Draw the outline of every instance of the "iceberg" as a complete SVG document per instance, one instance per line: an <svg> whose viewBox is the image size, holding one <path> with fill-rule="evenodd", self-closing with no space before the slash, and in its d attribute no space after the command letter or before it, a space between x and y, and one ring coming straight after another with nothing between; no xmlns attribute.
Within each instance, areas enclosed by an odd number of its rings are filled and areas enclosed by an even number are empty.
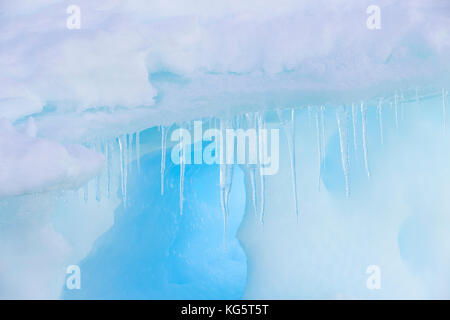
<svg viewBox="0 0 450 320"><path fill-rule="evenodd" d="M370 1L217 1L171 2L78 0L76 10L67 10L68 4L59 0L0 2L0 278L0 298L89 299L349 299L448 298L450 243L447 236L450 149L448 145L448 92L450 85L450 5L447 0L377 1L381 21L374 30L366 21L371 18ZM80 270L80 288L67 285L68 270ZM374 269L381 273L377 285L367 285ZM228 143L227 133L248 135ZM66 20L80 19L73 29ZM210 162L201 158L209 151Z"/></svg>

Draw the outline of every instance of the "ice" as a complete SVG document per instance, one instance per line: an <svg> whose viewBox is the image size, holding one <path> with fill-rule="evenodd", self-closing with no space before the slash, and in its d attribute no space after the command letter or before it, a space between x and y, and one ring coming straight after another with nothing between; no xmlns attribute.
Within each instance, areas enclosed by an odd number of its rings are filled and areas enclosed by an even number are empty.
<svg viewBox="0 0 450 320"><path fill-rule="evenodd" d="M367 136L367 109L364 104L365 103L361 102L361 107L362 127L362 138L363 144L364 162L366 173L368 178L370 179L370 174L368 161L368 157Z"/></svg>
<svg viewBox="0 0 450 320"><path fill-rule="evenodd" d="M262 224L264 221L265 206L266 190L265 183L266 185L266 178L263 172L263 166L262 162L263 156L263 151L267 142L264 138L265 136L261 134L259 130L265 128L264 115L263 113L258 113L256 117L257 117L258 139L259 166L259 171L258 169L259 177L259 217Z"/></svg>
<svg viewBox="0 0 450 320"><path fill-rule="evenodd" d="M323 154L322 147L322 140L319 121L319 113L316 109L315 118L317 143L317 148L318 168L318 187L320 188L322 169L322 152Z"/></svg>
<svg viewBox="0 0 450 320"><path fill-rule="evenodd" d="M128 140L127 145L128 149L127 150L127 158L129 163L131 163L132 160L134 155L133 148L134 141L133 134L128 134L127 136ZM129 167L131 167L130 165Z"/></svg>
<svg viewBox="0 0 450 320"><path fill-rule="evenodd" d="M285 123L283 119L282 110L277 110L278 116L280 120L281 124L284 129L286 135L288 146L289 152L291 173L292 189L293 196L294 202L295 212L298 218L299 212L298 198L297 185L296 165L295 134L295 109L290 109L290 119ZM310 112L310 110L307 111Z"/></svg>
<svg viewBox="0 0 450 320"><path fill-rule="evenodd" d="M166 155L166 151L167 129L165 126L160 126L161 138L161 164L160 169L161 175L160 179L161 189L161 195L164 195L164 183L165 165L166 161L165 159Z"/></svg>
<svg viewBox="0 0 450 320"><path fill-rule="evenodd" d="M353 133L353 141L354 151L356 155L357 153L357 111L358 111L356 106L353 102L352 105L352 115Z"/></svg>
<svg viewBox="0 0 450 320"><path fill-rule="evenodd" d="M251 190L250 194L251 194L252 203L252 207L254 211L255 215L257 215L257 210L258 206L257 206L256 187L256 168L252 167L249 170L250 180Z"/></svg>
<svg viewBox="0 0 450 320"><path fill-rule="evenodd" d="M360 1L352 0L343 7L337 4L330 5L324 0L313 3L286 0L280 5L269 2L262 4L253 0L242 4L235 1L229 6L220 1L215 6L187 6L179 1L170 8L160 4L137 1L130 3L79 0L77 4L90 19L83 19L81 31L67 30L65 24L66 4L50 0L47 4L21 5L2 4L3 14L0 24L3 30L0 43L3 49L0 58L0 96L1 116L14 121L36 114L45 115L35 119L43 137L77 141L92 136L114 137L146 128L223 114L229 110L254 111L264 104L260 91L275 105L283 105L282 93L297 92L293 96L298 104L317 105L327 101L341 103L361 99L359 90L388 96L393 88L402 90L408 78L408 85L438 84L448 78L450 63L446 58L450 44L446 11L448 5L445 0L404 2L388 7L394 13L383 16L383 24L398 27L371 32L364 27L365 7ZM160 78L162 74L172 75L181 85L176 85ZM155 97L164 91L164 98L156 104ZM33 30L33 41L28 41L29 30ZM377 5L389 6L390 1L384 0ZM177 105L176 112L165 112ZM30 76L31 70L40 77Z"/></svg>
<svg viewBox="0 0 450 320"><path fill-rule="evenodd" d="M136 134L136 155L137 167L139 174L141 169L140 164L140 153L141 155L140 146L141 146L140 141L140 131L137 131Z"/></svg>
<svg viewBox="0 0 450 320"><path fill-rule="evenodd" d="M345 194L348 199L350 195L349 176L349 172L348 139L348 127L347 123L348 119L347 109L343 108L339 110L338 109L336 114L337 120L339 137L341 156L342 167L345 179Z"/></svg>
<svg viewBox="0 0 450 320"><path fill-rule="evenodd" d="M140 1L76 1L82 11L82 30L68 30L65 26L66 2L47 0L43 1L3 1L0 7L0 178L0 298L58 298L63 287L64 269L70 263L83 263L83 277L99 290L78 293L96 298L120 293L123 298L135 298L175 296L209 298L230 282L242 291L227 291L219 297L248 298L441 298L447 295L449 248L448 238L449 144L439 132L446 129L450 60L449 4L447 0L377 1L382 10L382 29L369 31L365 26L366 1L350 0L344 4L327 1L197 1L195 5L176 0L172 3ZM202 164L188 165L183 147L179 167L166 159L168 131L177 123L192 129L191 122L205 118L211 127L284 128L286 141L280 144L280 157L284 164L274 176L264 176L261 158L268 139L258 134L258 165ZM368 263L382 266L384 288L376 293L365 289L363 276ZM224 229L223 240L231 254L216 259L218 226ZM415 99L425 112L416 115L410 102ZM276 119L276 110L280 111L281 126ZM149 271L146 262L159 267ZM107 256L110 265L101 270ZM295 223L301 211L301 223Z"/></svg>
<svg viewBox="0 0 450 320"><path fill-rule="evenodd" d="M395 92L394 99L394 107L395 121L395 125L397 129L399 125L398 114L398 97L397 92Z"/></svg>
<svg viewBox="0 0 450 320"><path fill-rule="evenodd" d="M107 184L106 188L108 200L111 196L111 170L112 165L111 160L111 156L110 154L112 150L111 151L111 146L109 142L108 141L105 145L105 156L107 164L107 174L106 172L107 177L106 184Z"/></svg>
<svg viewBox="0 0 450 320"><path fill-rule="evenodd" d="M227 222L229 214L229 201L233 178L233 174L234 164L228 164L224 162L219 164L219 178L220 198L222 211L224 222L224 240L226 236ZM220 120L220 129L222 133L225 133L225 129L230 128L229 120ZM222 159L223 159L224 146L220 146L220 150Z"/></svg>
<svg viewBox="0 0 450 320"><path fill-rule="evenodd" d="M443 123L444 133L446 129L446 97L447 93L445 89L442 89L442 109L443 119Z"/></svg>
<svg viewBox="0 0 450 320"><path fill-rule="evenodd" d="M257 171L258 170L257 165L250 165L246 164L245 168L248 172L250 183L250 191L249 193L251 197L251 206L255 216L258 216L258 201L259 197L257 197L257 183L256 179ZM257 126L256 119L256 115L253 113L246 113L245 116L246 129L255 129L256 131Z"/></svg>
<svg viewBox="0 0 450 320"><path fill-rule="evenodd" d="M322 138L321 142L322 144L322 157L325 157L327 141L325 131L326 133L325 122L325 107L326 106L322 105L320 107L320 113L321 119L320 123Z"/></svg>
<svg viewBox="0 0 450 320"><path fill-rule="evenodd" d="M379 99L377 107L377 113L379 125L380 137L381 143L383 146L384 142L383 127L382 105L382 99Z"/></svg>
<svg viewBox="0 0 450 320"><path fill-rule="evenodd" d="M85 203L87 203L89 200L89 183L86 183L83 188L83 198Z"/></svg>
<svg viewBox="0 0 450 320"><path fill-rule="evenodd" d="M116 138L117 139L119 148L120 168L121 191L122 199L123 206L126 207L127 205L127 188L128 166L128 140L127 135Z"/></svg>

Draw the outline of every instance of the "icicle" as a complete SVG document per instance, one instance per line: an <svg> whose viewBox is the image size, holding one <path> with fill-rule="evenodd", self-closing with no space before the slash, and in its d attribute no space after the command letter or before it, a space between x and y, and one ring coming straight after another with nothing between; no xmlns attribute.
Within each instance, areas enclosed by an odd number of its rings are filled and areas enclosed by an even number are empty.
<svg viewBox="0 0 450 320"><path fill-rule="evenodd" d="M223 215L224 223L224 245L225 247L227 225L227 221L229 214L229 198L232 185L232 182L234 166L231 164L227 164L225 158L224 154L225 150L223 144L219 148L220 156L221 160L219 166L219 178L220 194L221 206ZM228 121L220 120L220 130L223 135L228 125Z"/></svg>
<svg viewBox="0 0 450 320"><path fill-rule="evenodd" d="M126 207L127 191L127 184L126 186L127 178L127 139L125 135L125 138L121 137L118 137L119 153L120 162L121 182L121 192L123 204L124 207Z"/></svg>
<svg viewBox="0 0 450 320"><path fill-rule="evenodd" d="M394 100L394 105L395 119L395 123L397 129L398 127L398 98L397 93L395 93Z"/></svg>
<svg viewBox="0 0 450 320"><path fill-rule="evenodd" d="M227 226L227 222L229 214L229 199L232 183L234 165L220 164L219 168L220 174L220 190L221 206L223 215L224 223L224 243L225 245Z"/></svg>
<svg viewBox="0 0 450 320"><path fill-rule="evenodd" d="M133 134L129 134L127 135L128 139L128 152L127 156L128 158L128 162L130 165L133 157Z"/></svg>
<svg viewBox="0 0 450 320"><path fill-rule="evenodd" d="M184 214L183 213L184 192L184 178L185 174L186 154L186 150L184 142L184 140L180 135L180 142L181 140L180 149L180 182L179 180L180 193L179 197L180 201L179 205L180 207L180 215Z"/></svg>
<svg viewBox="0 0 450 320"><path fill-rule="evenodd" d="M444 132L445 134L446 126L446 94L445 89L442 89L442 99L443 121L443 126Z"/></svg>
<svg viewBox="0 0 450 320"><path fill-rule="evenodd" d="M251 193L253 209L256 216L258 208L257 206L256 185L256 166L254 165L247 165L249 173L250 181ZM253 128L256 130L255 118L254 114L246 113L245 116L245 129L248 129Z"/></svg>
<svg viewBox="0 0 450 320"><path fill-rule="evenodd" d="M101 185L101 179L102 175L98 174L95 180L95 191L96 201L101 201L101 190L102 192ZM95 151L101 153L103 148L102 145L102 144L99 140L95 144Z"/></svg>
<svg viewBox="0 0 450 320"><path fill-rule="evenodd" d="M312 123L312 107L310 106L307 107L308 111L308 124L311 129Z"/></svg>
<svg viewBox="0 0 450 320"><path fill-rule="evenodd" d="M124 197L124 165L123 152L123 148L122 144L121 137L118 137L119 152L120 166L120 175L121 189L122 201Z"/></svg>
<svg viewBox="0 0 450 320"><path fill-rule="evenodd" d="M296 179L296 175L295 142L295 110L291 108L290 113L290 119L289 123L284 123L282 116L282 111L277 109L278 116L285 132L287 140L290 159L291 178L295 212L298 219L299 214L298 199Z"/></svg>
<svg viewBox="0 0 450 320"><path fill-rule="evenodd" d="M161 126L160 128L161 134L161 195L164 195L164 183L165 167L166 147L167 128L165 126Z"/></svg>
<svg viewBox="0 0 450 320"><path fill-rule="evenodd" d="M295 207L295 211L298 219L299 213L298 194L297 190L297 186L296 179L297 181L296 166L296 150L295 145L296 147L295 138L295 113L294 109L291 109L291 117L290 134L291 138L287 141L291 140L291 145L289 149L290 150L291 164L291 168L292 186L294 195Z"/></svg>
<svg viewBox="0 0 450 320"><path fill-rule="evenodd" d="M325 108L322 104L321 109L321 122L322 140L322 155L323 159L321 160L325 159L326 147L326 143L325 126L325 116L324 114ZM324 164L325 166L325 163Z"/></svg>
<svg viewBox="0 0 450 320"><path fill-rule="evenodd" d="M355 155L357 154L357 109L355 104L353 102L352 105L352 114L353 132L353 140Z"/></svg>
<svg viewBox="0 0 450 320"><path fill-rule="evenodd" d="M105 145L105 156L107 164L107 196L109 200L111 196L111 165L112 167L110 156L110 146L108 141Z"/></svg>
<svg viewBox="0 0 450 320"><path fill-rule="evenodd" d="M363 143L364 159L366 172L369 179L370 179L370 173L368 164L367 145L367 139L366 134L367 136L366 122L367 118L366 109L363 102L361 102L362 125L362 130L363 136L362 134Z"/></svg>
<svg viewBox="0 0 450 320"><path fill-rule="evenodd" d="M127 149L128 151L128 146L127 137L125 137L123 144L124 142L124 207L128 206L127 205L127 187L128 169L128 164L129 160L128 155Z"/></svg>
<svg viewBox="0 0 450 320"><path fill-rule="evenodd" d="M89 182L85 184L83 188L83 194L84 202L87 203L89 199Z"/></svg>
<svg viewBox="0 0 450 320"><path fill-rule="evenodd" d="M97 176L96 181L96 199L97 201L101 201L101 181L100 176L101 175Z"/></svg>
<svg viewBox="0 0 450 320"><path fill-rule="evenodd" d="M339 109L336 113L338 128L339 137L341 154L341 159L343 171L345 179L345 184L346 198L348 199L350 194L349 181L349 173L348 150L348 135L346 127L347 119L347 113L344 108L340 115Z"/></svg>
<svg viewBox="0 0 450 320"><path fill-rule="evenodd" d="M136 134L136 151L137 167L139 173L140 171L140 131L137 131Z"/></svg>
<svg viewBox="0 0 450 320"><path fill-rule="evenodd" d="M317 139L318 159L318 187L320 191L321 173L322 153L321 136L320 132L319 117L319 113L317 109L316 112L316 133Z"/></svg>
<svg viewBox="0 0 450 320"><path fill-rule="evenodd" d="M377 109L379 124L380 136L382 146L384 143L383 127L382 112L382 101L380 98L378 105L377 104Z"/></svg>
<svg viewBox="0 0 450 320"><path fill-rule="evenodd" d="M259 168L260 190L260 198L259 196L260 204L260 219L261 223L264 223L265 203L265 176L263 173L263 166L262 162L264 146L264 140L259 134L259 130L258 131L258 138L259 144L258 142L259 152ZM258 129L263 129L265 128L263 117L260 113L257 120L258 125Z"/></svg>

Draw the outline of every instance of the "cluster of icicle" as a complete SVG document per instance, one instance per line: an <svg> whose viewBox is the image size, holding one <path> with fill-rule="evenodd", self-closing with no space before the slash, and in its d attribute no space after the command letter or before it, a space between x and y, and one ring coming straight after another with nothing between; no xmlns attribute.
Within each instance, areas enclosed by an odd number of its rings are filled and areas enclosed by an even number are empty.
<svg viewBox="0 0 450 320"><path fill-rule="evenodd" d="M104 154L108 164L105 174L96 178L96 199L100 202L102 180L106 180L107 197L110 197L114 163L118 159L120 175L119 183L123 206L127 207L127 185L129 166L135 156L136 162L136 169L140 172L140 132L118 136L114 141L90 143L91 147ZM362 152L367 178L371 177L368 158L367 131L367 104L360 102L336 108L336 119L339 138L342 170L345 178L345 188L346 198L350 197L349 164L349 148L352 143L355 153L358 148L357 137L359 136L357 123L361 121ZM276 110L279 120L279 127L284 131L289 151L292 197L296 215L299 216L299 203L297 186L295 126L297 108L285 108ZM208 128L221 130L225 137L225 129L257 129L266 128L265 112L243 114L230 119L225 119L210 118L205 121ZM262 173L262 166L259 162L255 165L243 165L249 176L251 201L253 210L263 224L264 219L266 178ZM326 107L322 105L313 107L307 106L310 124L314 122L317 140L318 166L318 188L320 184L326 151L326 119L325 115ZM221 208L223 215L225 229L229 213L229 201L233 178L234 164L219 164L219 170L220 174L219 179ZM394 121L397 128L399 123L399 106L403 103L414 101L406 98L401 94L396 93L393 97L377 100L376 105L381 144L384 144L383 125L383 107L387 105L394 111ZM164 180L166 164L166 154L168 133L174 126L160 126L161 142L161 195L164 196ZM180 150L179 211L183 215L184 189L184 182L186 159L182 146ZM448 95L448 91L442 88L442 109L444 130L446 125L446 110ZM261 159L262 143L268 142L258 136L258 158ZM85 201L88 201L88 184L83 188ZM184 123L179 126L190 130L192 123ZM420 97L416 92L416 100L438 95L436 94ZM349 142L352 134L353 141Z"/></svg>
<svg viewBox="0 0 450 320"><path fill-rule="evenodd" d="M90 188L93 184L95 189L95 199L100 202L103 197L111 199L112 192L116 186L120 188L120 193L123 206L127 207L127 193L128 175L132 161L136 158L136 169L140 172L140 131L135 133L122 135L112 140L96 140L92 142L86 143L86 146L104 155L106 162L106 168L103 173L99 175L93 180L89 181L81 190L85 203L89 200ZM115 181L118 176L120 181Z"/></svg>

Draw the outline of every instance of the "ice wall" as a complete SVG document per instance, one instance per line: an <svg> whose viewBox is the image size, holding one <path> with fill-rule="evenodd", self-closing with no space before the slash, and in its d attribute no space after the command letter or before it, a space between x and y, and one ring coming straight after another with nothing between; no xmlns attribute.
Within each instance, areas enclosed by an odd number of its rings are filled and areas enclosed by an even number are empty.
<svg viewBox="0 0 450 320"><path fill-rule="evenodd" d="M444 126L445 113L441 94L429 99L406 102L399 98L397 108L388 101L381 101L381 119L378 104L368 104L367 114L364 118L359 107L355 112L356 127L354 132L350 105L339 108L325 108L325 131L318 130L318 136L325 132L326 144L321 153L317 151L323 138L316 139L313 119L306 109L296 111L296 125L295 139L297 143L297 194L300 198L300 219L296 218L294 194L286 185L292 177L288 157L282 157L278 175L266 177L266 207L264 225L252 211L250 171L245 172L247 196L246 213L238 235L248 257L248 281L244 297L254 299L292 298L299 299L349 299L448 298L449 241L445 235L450 222L448 214L448 166L449 158L448 133ZM370 275L365 272L370 265L377 265L381 271L381 289L371 291L367 284ZM281 154L289 154L289 145L285 135L281 143ZM312 115L321 114L320 108L312 108ZM349 117L343 126L342 113ZM367 173L366 162L370 171L370 178Z"/></svg>
<svg viewBox="0 0 450 320"><path fill-rule="evenodd" d="M242 297L245 287L246 271L246 257L235 235L244 214L245 195L242 172L236 172L234 187L231 196L234 200L229 203L231 214L227 222L228 233L224 239L223 220L219 193L219 169L217 165L186 166L184 185L184 198L183 215L180 214L180 166L167 161L164 181L165 187L164 195L160 195L160 150L155 150L143 155L140 162L142 171L137 171L137 162L131 162L129 168L127 205L120 204L115 210L115 224L97 240L92 249L80 262L80 267L83 272L83 290L73 290L63 289L62 298L69 299L199 299L238 299ZM151 136L158 135L157 130L148 130L142 134L142 142L147 146Z"/></svg>

